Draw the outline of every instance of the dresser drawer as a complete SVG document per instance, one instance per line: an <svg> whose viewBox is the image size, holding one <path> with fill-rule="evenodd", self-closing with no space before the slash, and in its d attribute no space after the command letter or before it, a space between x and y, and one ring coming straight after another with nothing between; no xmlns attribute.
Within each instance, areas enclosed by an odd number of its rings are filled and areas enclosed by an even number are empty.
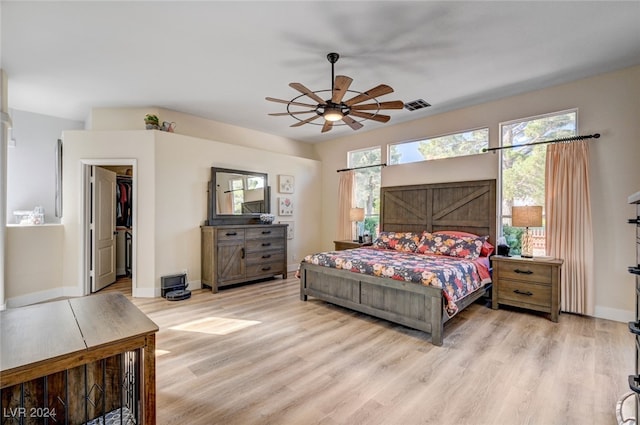
<svg viewBox="0 0 640 425"><path fill-rule="evenodd" d="M525 307L528 305L543 307L549 309L551 302L551 286L542 284L530 283L519 281L515 281L501 278L498 290L498 294L499 302L502 303Z"/></svg>
<svg viewBox="0 0 640 425"><path fill-rule="evenodd" d="M270 262L278 262L283 263L285 255L282 250L276 250L274 251L267 251L248 253L246 256L246 261L247 265L262 264Z"/></svg>
<svg viewBox="0 0 640 425"><path fill-rule="evenodd" d="M246 231L246 238L249 239L278 238L284 238L285 234L285 228L281 226L271 227L266 226L264 227L248 229Z"/></svg>
<svg viewBox="0 0 640 425"><path fill-rule="evenodd" d="M250 240L246 240L245 245L247 253L260 252L268 250L283 250L285 242L283 238L263 238L265 239Z"/></svg>
<svg viewBox="0 0 640 425"><path fill-rule="evenodd" d="M283 273L284 271L284 266L282 261L278 262L273 262L258 264L251 265L247 265L246 270L246 278L252 278L260 276L270 276Z"/></svg>
<svg viewBox="0 0 640 425"><path fill-rule="evenodd" d="M245 230L240 228L227 228L223 229L217 229L217 241L244 240L245 236Z"/></svg>
<svg viewBox="0 0 640 425"><path fill-rule="evenodd" d="M550 284L552 279L552 267L544 264L536 264L522 261L516 262L509 262L505 261L499 263L499 274L501 279L506 279L525 280L529 282L536 282Z"/></svg>

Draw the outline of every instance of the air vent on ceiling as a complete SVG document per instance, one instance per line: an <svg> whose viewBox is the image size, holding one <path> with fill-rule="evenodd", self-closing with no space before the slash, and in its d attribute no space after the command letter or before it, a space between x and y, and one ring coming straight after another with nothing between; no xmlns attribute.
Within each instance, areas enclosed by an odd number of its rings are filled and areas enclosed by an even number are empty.
<svg viewBox="0 0 640 425"><path fill-rule="evenodd" d="M419 99L417 100L405 103L404 106L407 110L412 111L419 109L425 108L431 106L431 105L424 100L423 99Z"/></svg>

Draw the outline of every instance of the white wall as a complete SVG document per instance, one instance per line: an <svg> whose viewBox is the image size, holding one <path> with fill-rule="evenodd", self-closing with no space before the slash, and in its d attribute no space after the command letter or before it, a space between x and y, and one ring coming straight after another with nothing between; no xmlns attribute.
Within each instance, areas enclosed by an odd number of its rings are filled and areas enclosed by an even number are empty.
<svg viewBox="0 0 640 425"><path fill-rule="evenodd" d="M486 126L490 128L490 146L498 146L498 124L505 121L574 108L578 108L579 134L601 133L602 138L590 142L591 180L591 194L595 247L595 311L596 316L621 321L632 320L635 316L634 281L626 267L635 263L634 233L626 219L634 216L633 209L627 202L627 197L640 189L640 71L638 66L586 79L433 116L408 123L388 126L383 129L342 138L314 145L323 164L323 220L326 231L322 243L325 248L330 246L336 226L338 168L347 167L347 151L374 146L383 146L383 161L388 143L404 141ZM386 186L490 178L498 177L498 154L488 153L479 156L422 162L408 165L385 167L382 172L382 185Z"/></svg>
<svg viewBox="0 0 640 425"><path fill-rule="evenodd" d="M12 135L16 145L8 148L7 184L8 186L6 207L8 224L15 223L13 214L13 210L32 210L39 205L45 208L45 223L59 223L60 219L55 216L55 162L57 141L65 130L82 129L85 123L16 110L11 111L13 124Z"/></svg>

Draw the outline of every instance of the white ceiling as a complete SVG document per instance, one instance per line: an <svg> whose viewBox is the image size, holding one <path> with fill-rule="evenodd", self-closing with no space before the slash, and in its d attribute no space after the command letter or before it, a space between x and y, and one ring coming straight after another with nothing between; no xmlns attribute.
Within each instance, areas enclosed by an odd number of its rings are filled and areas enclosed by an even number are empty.
<svg viewBox="0 0 640 425"><path fill-rule="evenodd" d="M318 142L354 133L345 125L321 135L319 124L290 128L295 121L291 116L271 117L268 113L286 111L286 105L265 101L266 96L289 100L301 94L287 85L298 81L312 90L331 89L331 67L325 56L331 51L341 54L335 72L354 78L350 90L365 91L383 82L396 90L379 101L424 99L434 106L417 111L393 110L388 125L365 120L361 132L633 65L640 64L640 1L511 1L415 1L409 2L387 1L192 1L101 1L1 1L1 65L8 76L9 108L84 121L93 107L160 107L306 142Z"/></svg>

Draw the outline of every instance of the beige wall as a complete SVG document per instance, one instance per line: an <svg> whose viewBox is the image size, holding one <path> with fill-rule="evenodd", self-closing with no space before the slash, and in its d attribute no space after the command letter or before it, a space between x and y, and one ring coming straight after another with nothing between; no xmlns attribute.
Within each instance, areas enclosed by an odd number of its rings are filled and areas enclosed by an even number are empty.
<svg viewBox="0 0 640 425"><path fill-rule="evenodd" d="M498 125L502 122L578 107L579 134L601 133L602 137L591 142L591 197L595 246L596 316L624 321L631 320L635 313L634 282L626 267L635 262L633 229L625 222L634 215L632 206L627 205L627 196L640 190L640 73L640 67L632 67L623 70L475 106L432 116L409 123L388 126L376 131L361 133L315 145L319 157L323 164L323 221L325 230L322 242L324 248L330 247L336 226L338 168L347 167L347 151L373 146L382 146L385 161L387 143L405 141L486 126L490 129L490 146L498 146ZM425 162L384 168L382 174L382 186L493 178L499 175L498 154L489 153L477 156Z"/></svg>
<svg viewBox="0 0 640 425"><path fill-rule="evenodd" d="M591 142L591 187L596 259L595 276L596 283L595 316L624 321L630 320L634 313L633 279L626 270L635 260L633 249L634 235L626 220L633 215L633 208L626 203L628 195L640 190L640 119L640 66L554 87L429 117L410 123L384 126L380 129L313 145L311 155L294 140L278 145L284 152L288 143L296 146L293 152L305 154L294 155L208 140L204 138L150 131L75 131L65 133L63 269L56 287L77 289L82 275L80 218L81 208L80 177L82 159L135 158L138 184L137 269L137 290L139 296L149 296L158 292L159 276L188 268L190 280L199 280L199 240L197 232L206 215L206 198L197 194L207 186L211 165L268 172L271 186L275 188L278 174L294 175L296 179L296 216L276 218L295 221L295 239L289 243L291 265L308 252L331 248L336 229L338 169L346 167L347 151L373 146L381 146L386 161L386 144L485 126L489 126L491 146L498 145L498 124L505 121L578 107L580 134L601 133L602 137ZM478 156L387 167L383 170L383 185L393 185L490 178L498 176L498 155L490 153ZM105 110L102 119L93 118L95 128L122 120L138 126L145 111L136 110L134 115ZM8 274L21 276L32 262L21 257L15 261L7 262ZM25 294L12 283L6 283L6 291L16 298ZM178 122L179 128L184 122L168 114L166 119ZM272 209L278 194L272 189ZM176 199L183 209L173 209ZM225 141L235 143L231 133Z"/></svg>
<svg viewBox="0 0 640 425"><path fill-rule="evenodd" d="M294 221L295 237L288 241L288 261L290 270L295 270L302 256L319 249L321 213L321 170L319 161L171 133L156 131L137 130L133 131L69 131L64 133L63 212L62 225L57 227L43 226L11 227L9 268L7 289L9 306L17 306L65 295L76 296L85 294L84 277L82 216L84 201L82 188L83 168L90 164L97 165L134 164L134 232L133 295L141 297L160 296L160 276L187 271L191 288L199 287L201 275L200 254L200 227L207 217L207 184L210 179L212 166L266 172L272 189L271 208L276 211L278 174L294 175L296 187L293 197L296 206L294 216L276 217L276 221ZM34 267L31 252L38 258L38 266ZM44 258L48 251L55 253Z"/></svg>
<svg viewBox="0 0 640 425"><path fill-rule="evenodd" d="M68 288L62 287L63 248L64 227L55 223L36 226L27 226L11 225L7 226L7 245L11 248L7 250L6 261L6 283L6 295L8 307L24 305L48 299L62 296L75 291L75 286Z"/></svg>
<svg viewBox="0 0 640 425"><path fill-rule="evenodd" d="M93 109L87 125L88 130L140 130L145 129L144 116L148 113L157 115L161 123L165 121L176 123L175 134L179 134L236 145L243 146L311 159L316 159L312 145L289 139L214 121L179 112L155 107L148 108L123 108L119 109L103 108Z"/></svg>
<svg viewBox="0 0 640 425"><path fill-rule="evenodd" d="M320 214L320 198L315 195L321 191L320 166L317 161L169 133L142 130L138 131L73 131L64 133L64 213L63 217L64 235L63 282L78 282L76 295L83 294L83 253L82 210L84 200L82 194L82 164L112 164L116 161L135 162L134 173L134 208L137 212L133 227L134 243L134 296L150 297L159 296L160 276L187 271L192 284L199 287L200 275L200 228L207 216L207 183L211 176L211 166L217 166L267 172L272 190L272 212L278 195L276 186L278 174L294 175L297 188L293 196L297 206L294 216L277 217L275 221L286 220L295 222L295 238L287 242L290 268L294 269L302 255L318 249Z"/></svg>
<svg viewBox="0 0 640 425"><path fill-rule="evenodd" d="M153 131L69 131L63 133L63 216L61 221L64 226L64 249L63 286L75 286L78 291L76 295L84 295L83 280L83 254L84 250L82 224L84 197L82 191L82 172L84 164L111 165L118 163L114 159L127 162L135 161L134 176L137 190L134 194L134 208L137 212L137 221L134 221L133 232L135 243L134 253L136 260L133 265L134 273L133 292L134 296L142 296L153 292L155 277L155 222L156 218L155 207L156 186L155 135Z"/></svg>
<svg viewBox="0 0 640 425"><path fill-rule="evenodd" d="M199 281L201 277L200 254L200 228L207 216L207 184L211 177L211 166L268 173L268 183L271 187L271 212L276 215L276 221L294 221L294 238L288 241L288 262L291 270L297 268L297 264L304 255L319 249L321 213L321 198L317 195L321 189L321 169L318 161L206 140L155 131L156 193L155 203L156 265L155 274L159 284L159 277L187 270L191 281ZM294 216L277 216L277 198L282 195L277 192L278 174L292 175L295 179L294 208Z"/></svg>

